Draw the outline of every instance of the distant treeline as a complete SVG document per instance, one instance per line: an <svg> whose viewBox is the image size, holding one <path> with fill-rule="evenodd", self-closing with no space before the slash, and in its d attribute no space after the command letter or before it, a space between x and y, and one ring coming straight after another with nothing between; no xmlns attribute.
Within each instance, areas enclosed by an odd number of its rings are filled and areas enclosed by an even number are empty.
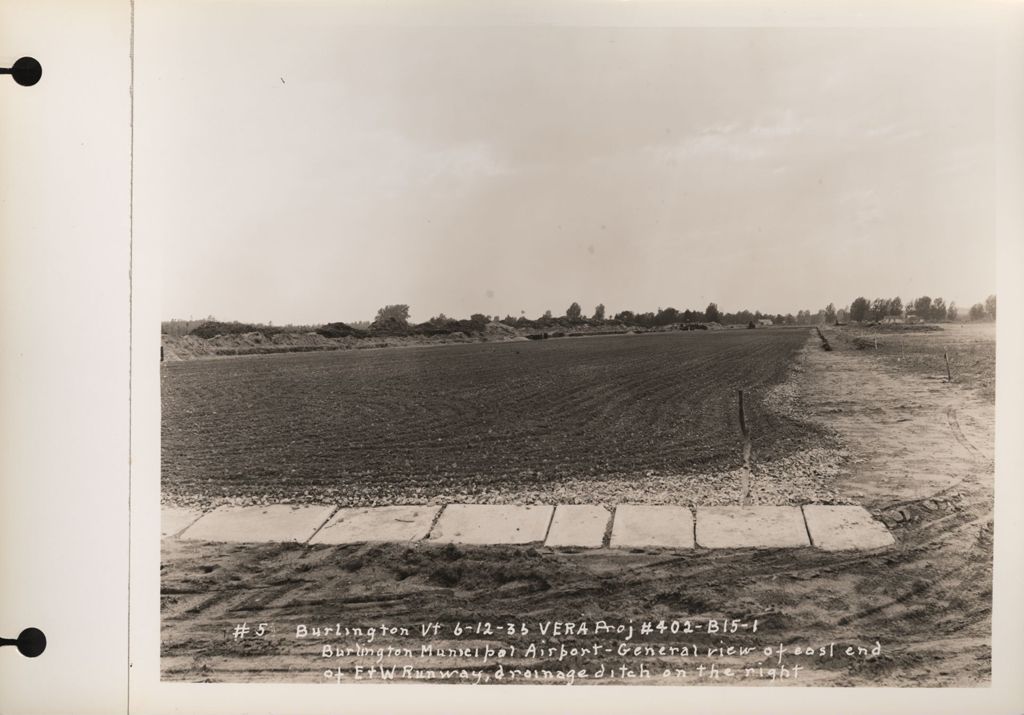
<svg viewBox="0 0 1024 715"><path fill-rule="evenodd" d="M451 332L480 332L490 323L498 323L512 328L542 330L587 327L593 328L610 327L651 328L670 326L692 326L713 324L726 325L747 325L769 320L772 324L809 325L824 321L824 312L799 311L797 315L772 314L746 310L723 313L713 301L703 310L686 309L681 311L673 307L660 308L655 312L637 312L625 310L607 318L604 304L598 304L590 317L584 315L580 305L574 301L561 316L556 316L549 310L537 318L474 314L468 319L453 319L441 314L419 324L409 324L409 307L405 305L389 305L379 310L376 319L368 328L369 332L380 331L411 331L424 334Z"/></svg>
<svg viewBox="0 0 1024 715"><path fill-rule="evenodd" d="M996 295L991 295L982 303L975 303L969 310L966 316L962 316L959 308L955 302L946 303L942 297L933 299L927 295L909 301L905 304L899 297L891 298L877 298L870 300L864 297L857 297L847 308L836 311L831 305L826 310L826 322L833 322L827 315L830 308L840 323L846 320L857 322L873 321L880 322L891 320L904 320L922 322L938 322L962 320L966 317L973 321L988 320L996 320Z"/></svg>
<svg viewBox="0 0 1024 715"><path fill-rule="evenodd" d="M467 319L456 319L440 314L418 324L410 322L409 306L405 304L386 305L379 310L374 321L358 323L333 322L321 325L275 325L217 321L212 315L202 320L173 320L162 323L163 334L177 337L191 335L202 338L258 332L268 335L283 333L314 332L327 338L467 334L479 334L495 329L492 324L503 325L510 329L545 331L564 329L636 328L649 329L671 326L686 327L706 327L710 324L756 327L763 325L812 325L854 322L905 320L936 322L957 320L967 316L970 320L995 320L997 298L992 294L985 302L973 305L963 317L955 303L946 304L942 298L919 297L904 305L901 298L856 298L850 305L837 309L833 303L817 311L801 310L794 314L774 314L745 310L723 313L713 301L703 310L660 308L655 312L620 311L608 319L603 304L597 305L590 317L584 316L580 304L573 302L562 316L554 316L550 310L537 318L473 314Z"/></svg>

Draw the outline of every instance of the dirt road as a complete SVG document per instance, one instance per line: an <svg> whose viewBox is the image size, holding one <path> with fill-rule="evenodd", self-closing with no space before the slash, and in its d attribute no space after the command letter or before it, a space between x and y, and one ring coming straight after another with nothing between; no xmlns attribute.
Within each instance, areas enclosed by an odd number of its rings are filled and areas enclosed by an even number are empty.
<svg viewBox="0 0 1024 715"><path fill-rule="evenodd" d="M164 540L162 586L163 677L170 680L325 682L325 671L341 671L341 682L353 681L356 664L372 665L362 656L323 659L323 645L343 648L366 640L352 637L296 638L298 625L340 623L344 626L445 624L435 647L483 644L518 648L504 667L589 670L607 666L607 678L575 682L764 685L970 686L986 684L990 676L993 441L994 405L976 389L903 369L890 355L854 350L836 338L833 352L822 351L812 336L777 400L779 410L798 410L833 431L851 457L836 467L836 488L846 501L862 504L890 525L898 545L878 552L829 553L815 550L653 552L608 550L576 554L529 548L378 545L328 547L202 544ZM704 631L686 634L655 631L627 642L620 633L541 637L538 625L549 620L640 624L645 621L704 623ZM481 622L529 624L530 633L453 637L452 625ZM467 656L415 660L417 667L462 667L495 677L494 663ZM656 647L691 644L699 655L657 654L629 660L615 655L624 643ZM863 646L862 654L846 658L807 658L792 652L793 647L827 647ZM705 632L709 619L736 619L758 627L726 636ZM700 665L752 670L754 677L733 680L707 677ZM577 656L528 655L539 642L582 649ZM418 629L409 638L378 638L372 647L421 647ZM264 636L235 638L240 624L268 623ZM756 648L746 655L707 652L722 644ZM641 660L653 677L613 670L625 661L638 667ZM402 652L381 653L380 665L408 663ZM781 664L762 649L772 643L787 650Z"/></svg>

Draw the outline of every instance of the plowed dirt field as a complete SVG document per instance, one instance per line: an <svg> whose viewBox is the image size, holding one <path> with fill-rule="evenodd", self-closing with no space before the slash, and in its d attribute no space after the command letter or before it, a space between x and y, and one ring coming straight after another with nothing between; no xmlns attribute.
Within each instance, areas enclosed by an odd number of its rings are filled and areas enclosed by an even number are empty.
<svg viewBox="0 0 1024 715"><path fill-rule="evenodd" d="M769 462L815 442L823 431L796 418L766 409L763 400L770 388L784 380L793 358L808 339L807 328L791 328L569 338L544 341L247 357L168 364L162 367L162 487L165 498L183 500L230 498L344 501L367 504L428 499L442 493L465 499L481 492L535 486L570 479L666 475L734 466L742 459L736 393L743 388L758 461Z"/></svg>

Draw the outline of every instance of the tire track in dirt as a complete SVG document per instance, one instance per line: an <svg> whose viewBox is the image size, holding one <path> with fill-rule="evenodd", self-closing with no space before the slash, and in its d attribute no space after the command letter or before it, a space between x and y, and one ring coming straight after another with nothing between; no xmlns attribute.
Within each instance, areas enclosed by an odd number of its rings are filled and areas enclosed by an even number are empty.
<svg viewBox="0 0 1024 715"><path fill-rule="evenodd" d="M946 411L949 426L956 440L970 453L977 458L981 459L981 453L967 438L963 432L957 417L957 411L955 407L949 406Z"/></svg>

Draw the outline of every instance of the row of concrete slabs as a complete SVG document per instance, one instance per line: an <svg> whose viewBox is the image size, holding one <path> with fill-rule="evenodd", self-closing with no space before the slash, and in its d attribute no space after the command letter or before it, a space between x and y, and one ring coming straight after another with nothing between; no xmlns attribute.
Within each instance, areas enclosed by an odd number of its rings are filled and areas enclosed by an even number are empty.
<svg viewBox="0 0 1024 715"><path fill-rule="evenodd" d="M223 506L206 513L185 509L165 509L162 514L162 534L187 540L246 543L287 542L318 544L345 544L375 542L425 542L476 545L540 545L562 549L694 549L768 549L814 547L829 551L878 549L896 543L886 526L860 506L840 505L699 507L694 511L684 506L625 504L611 510L599 505L491 505L469 504L389 506L358 508L336 508L332 506L275 504L258 506Z"/></svg>

